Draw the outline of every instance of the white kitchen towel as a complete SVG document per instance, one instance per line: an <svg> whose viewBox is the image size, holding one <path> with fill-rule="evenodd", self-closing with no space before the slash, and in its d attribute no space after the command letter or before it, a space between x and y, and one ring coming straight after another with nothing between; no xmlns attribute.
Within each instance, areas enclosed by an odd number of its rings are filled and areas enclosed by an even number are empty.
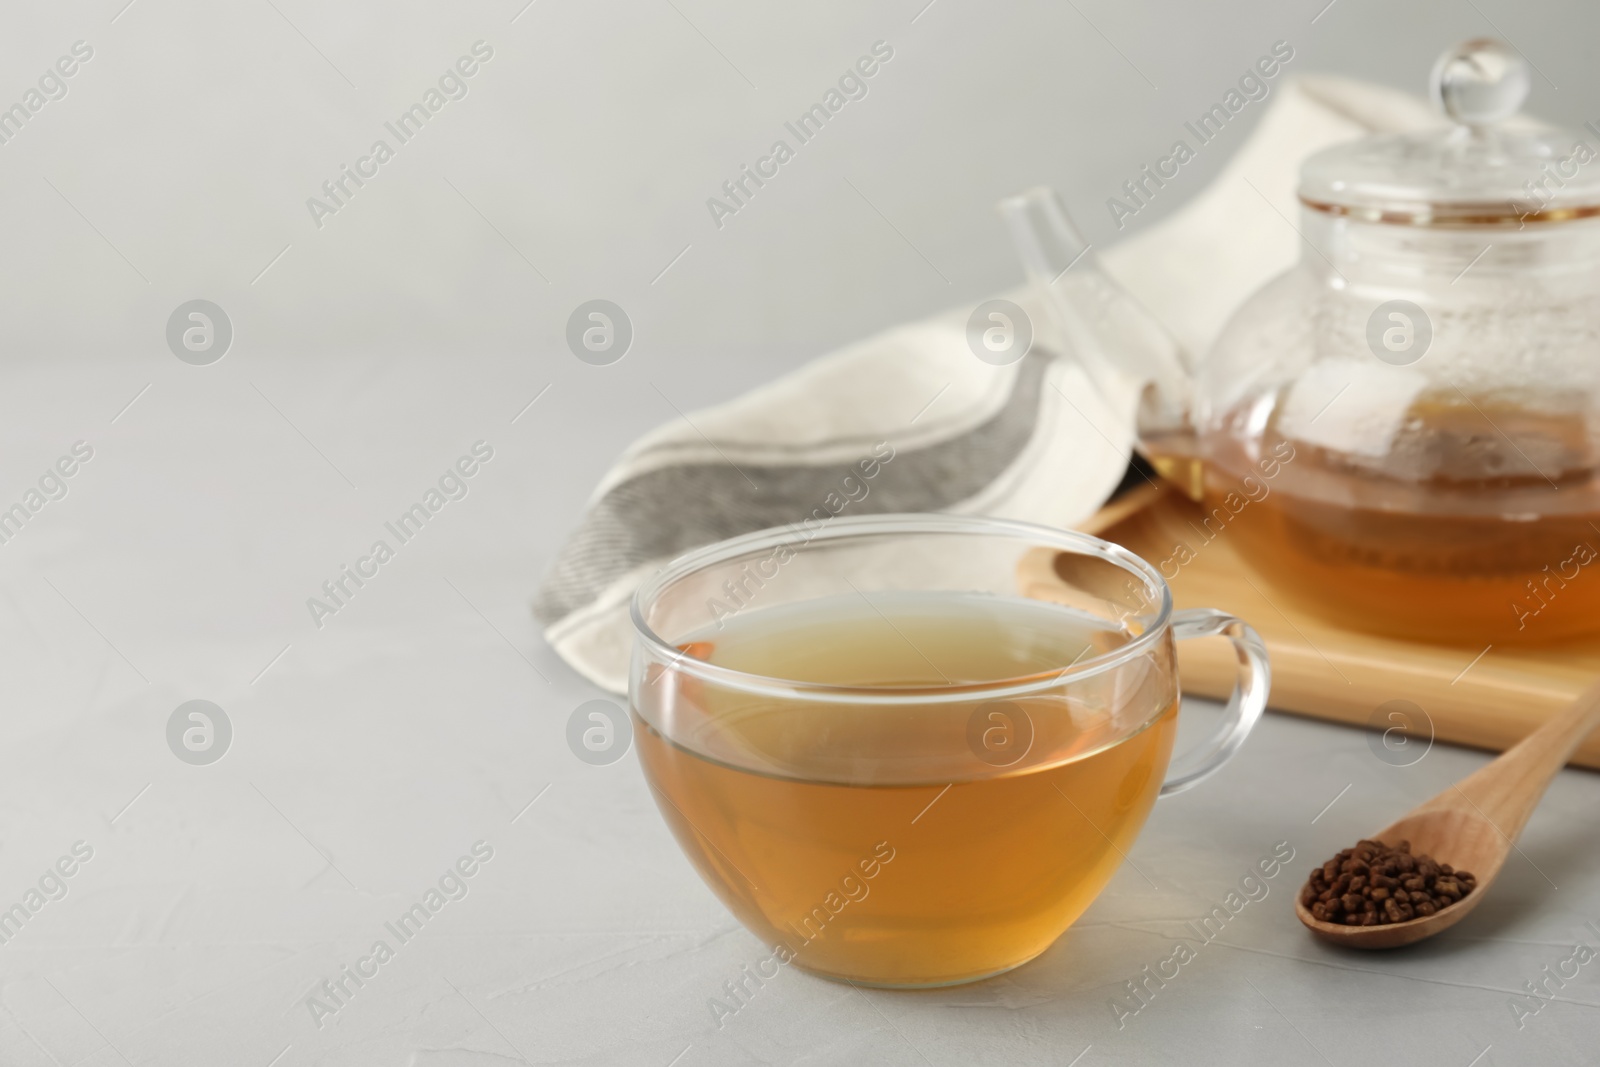
<svg viewBox="0 0 1600 1067"><path fill-rule="evenodd" d="M603 689L625 691L632 635L627 605L638 583L673 557L715 541L766 528L849 515L911 511L983 513L1065 527L1082 521L1102 504L1123 477L1133 442L1134 382L1111 397L1096 389L1050 323L1042 292L1006 294L1026 311L1037 332L1033 349L1015 364L996 366L976 358L965 333L971 305L858 342L750 393L659 428L628 447L594 492L582 521L555 561L533 603L548 642L574 668ZM1311 78L1281 83L1257 127L1213 181L1170 217L1107 249L1099 265L1152 313L1190 353L1204 353L1242 300L1298 258L1296 180L1301 160L1320 148L1366 134L1418 128L1440 121L1430 106L1407 94L1343 79ZM1160 195L1181 197L1181 174ZM1073 205L1079 215L1105 206ZM1198 151L1221 151L1216 138Z"/></svg>

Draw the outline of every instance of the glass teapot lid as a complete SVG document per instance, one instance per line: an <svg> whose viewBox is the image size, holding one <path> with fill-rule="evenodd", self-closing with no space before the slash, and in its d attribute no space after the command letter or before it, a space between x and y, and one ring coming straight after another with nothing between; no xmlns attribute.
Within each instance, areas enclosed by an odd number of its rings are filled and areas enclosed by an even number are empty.
<svg viewBox="0 0 1600 1067"><path fill-rule="evenodd" d="M1306 161L1301 172L1300 199L1309 208L1371 221L1421 225L1519 225L1529 221L1551 222L1600 214L1600 153L1585 140L1566 131L1533 129L1513 120L1531 86L1528 62L1516 51L1498 40L1478 39L1459 44L1441 56L1431 74L1432 98L1454 125L1427 130L1367 137L1319 152Z"/></svg>

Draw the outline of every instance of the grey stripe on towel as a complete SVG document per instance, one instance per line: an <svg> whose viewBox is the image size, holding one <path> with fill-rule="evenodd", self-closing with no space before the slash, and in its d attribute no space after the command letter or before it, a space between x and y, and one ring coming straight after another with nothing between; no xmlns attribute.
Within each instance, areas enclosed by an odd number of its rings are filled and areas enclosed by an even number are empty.
<svg viewBox="0 0 1600 1067"><path fill-rule="evenodd" d="M557 558L534 600L535 616L547 627L590 603L622 575L651 560L665 560L710 543L762 529L800 522L839 488L845 475L861 475L854 460L843 463L742 465L736 469L727 462L690 463L651 470L618 484L594 504ZM869 483L870 493L847 506L850 514L940 511L983 492L1021 455L1038 424L1044 374L1052 357L1037 348L1024 359L1007 400L994 416L963 434L912 450L898 450Z"/></svg>

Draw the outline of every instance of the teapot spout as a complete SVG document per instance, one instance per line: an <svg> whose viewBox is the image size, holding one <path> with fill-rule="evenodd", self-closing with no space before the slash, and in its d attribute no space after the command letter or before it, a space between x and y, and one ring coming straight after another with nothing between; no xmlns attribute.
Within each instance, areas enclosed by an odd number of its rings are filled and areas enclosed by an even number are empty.
<svg viewBox="0 0 1600 1067"><path fill-rule="evenodd" d="M1069 219L1058 193L1043 185L1002 200L998 206L1027 274L1043 296L1068 354L1076 358L1105 397L1138 396L1135 430L1141 449L1157 468L1193 496L1199 497L1198 469L1191 417L1193 390L1189 357L1169 332L1134 298L1102 271L1092 250Z"/></svg>

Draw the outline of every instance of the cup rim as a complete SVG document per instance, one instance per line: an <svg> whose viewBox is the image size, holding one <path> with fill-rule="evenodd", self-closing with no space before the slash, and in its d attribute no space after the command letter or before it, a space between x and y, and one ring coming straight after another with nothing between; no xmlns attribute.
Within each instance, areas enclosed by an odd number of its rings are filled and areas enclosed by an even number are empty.
<svg viewBox="0 0 1600 1067"><path fill-rule="evenodd" d="M713 683L769 696L858 704L926 704L971 702L975 699L1008 699L1054 688L1110 670L1143 654L1169 631L1173 606L1170 588L1163 576L1147 561L1124 547L1086 533L998 517L933 513L886 513L833 519L821 530L810 530L798 523L764 529L720 541L678 556L640 584L630 601L629 613L637 639L672 669ZM644 605L656 599L667 587L697 571L733 557L802 540L806 548L819 541L892 534L957 534L1006 536L1036 545L1098 556L1146 580L1159 594L1160 605L1154 620L1144 632L1115 649L1075 662L1059 670L957 686L861 687L778 678L725 667L690 656L656 633L645 620Z"/></svg>

